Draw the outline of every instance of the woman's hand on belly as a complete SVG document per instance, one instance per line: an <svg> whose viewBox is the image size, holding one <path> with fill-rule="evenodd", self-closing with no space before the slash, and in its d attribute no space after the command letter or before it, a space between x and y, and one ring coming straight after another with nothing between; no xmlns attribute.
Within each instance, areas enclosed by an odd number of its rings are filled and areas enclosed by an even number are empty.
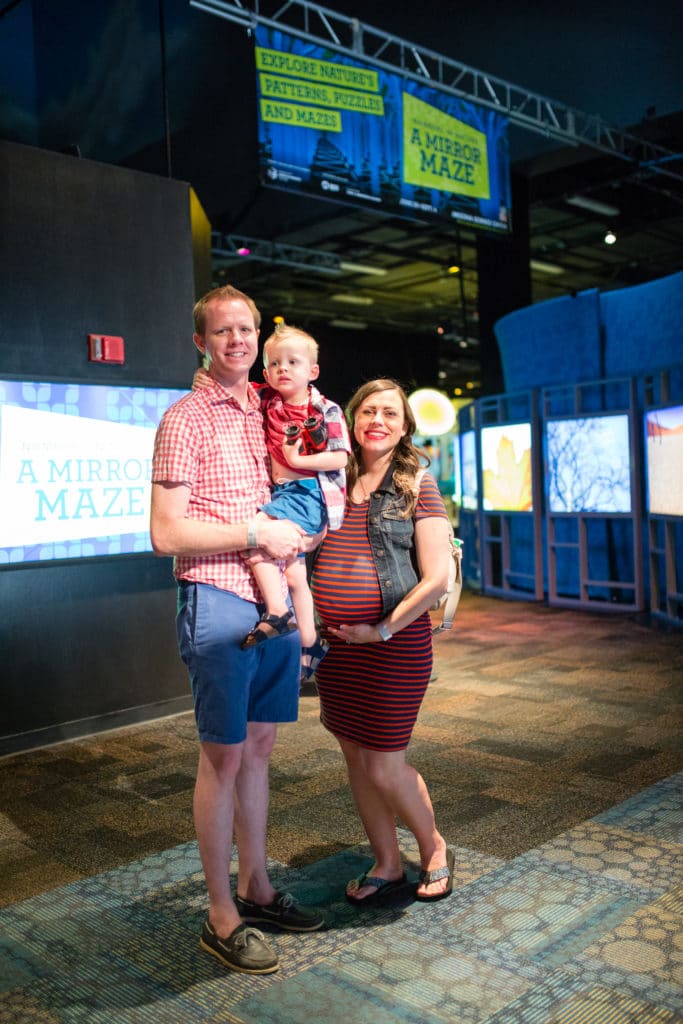
<svg viewBox="0 0 683 1024"><path fill-rule="evenodd" d="M349 644L362 644L382 642L382 638L379 635L376 625L367 623L359 623L350 625L344 624L337 626L325 625L325 632L331 634L341 640Z"/></svg>

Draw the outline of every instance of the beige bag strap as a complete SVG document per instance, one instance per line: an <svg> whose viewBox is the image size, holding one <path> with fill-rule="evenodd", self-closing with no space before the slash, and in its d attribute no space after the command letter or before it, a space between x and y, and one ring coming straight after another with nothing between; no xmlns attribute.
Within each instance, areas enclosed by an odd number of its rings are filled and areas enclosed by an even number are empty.
<svg viewBox="0 0 683 1024"><path fill-rule="evenodd" d="M462 574L462 551L461 542L455 537L452 525L449 520L449 540L451 547L451 555L453 563L449 571L449 584L444 603L440 605L443 609L443 615L441 623L433 629L433 634L452 628L455 614L461 597L463 581ZM420 485L426 469L421 467L415 475L415 494L419 494ZM434 611L440 606L436 605Z"/></svg>
<svg viewBox="0 0 683 1024"><path fill-rule="evenodd" d="M433 633L452 628L454 618L461 596L463 583L462 572L462 553L461 542L455 538L452 529L450 539L455 570L455 577L448 591L443 610L443 617L441 623L434 629Z"/></svg>

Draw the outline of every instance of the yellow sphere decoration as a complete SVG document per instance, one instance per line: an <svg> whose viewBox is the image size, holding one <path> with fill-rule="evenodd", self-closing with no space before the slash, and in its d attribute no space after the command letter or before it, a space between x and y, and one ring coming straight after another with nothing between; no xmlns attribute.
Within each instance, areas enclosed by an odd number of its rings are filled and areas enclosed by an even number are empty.
<svg viewBox="0 0 683 1024"><path fill-rule="evenodd" d="M456 412L451 400L443 393L434 389L424 388L414 392L409 396L408 400L416 420L418 432L426 436L438 436L452 430L455 424Z"/></svg>

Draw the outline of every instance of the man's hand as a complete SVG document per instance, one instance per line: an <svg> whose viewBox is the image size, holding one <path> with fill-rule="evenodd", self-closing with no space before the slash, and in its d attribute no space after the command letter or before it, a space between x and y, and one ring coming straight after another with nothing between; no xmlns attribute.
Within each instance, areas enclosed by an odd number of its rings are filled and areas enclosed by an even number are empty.
<svg viewBox="0 0 683 1024"><path fill-rule="evenodd" d="M257 534L259 548L266 552L271 558L279 560L286 560L294 557L302 551L305 534L302 528L288 520L268 519L258 523Z"/></svg>

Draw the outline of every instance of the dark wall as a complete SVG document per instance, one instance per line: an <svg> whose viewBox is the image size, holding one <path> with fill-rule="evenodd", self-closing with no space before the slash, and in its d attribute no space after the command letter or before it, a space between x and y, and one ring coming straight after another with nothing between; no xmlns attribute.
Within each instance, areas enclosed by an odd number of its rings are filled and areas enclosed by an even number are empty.
<svg viewBox="0 0 683 1024"><path fill-rule="evenodd" d="M0 140L0 264L3 269L0 278L0 369L3 373L54 375L78 381L152 383L184 386L190 379L194 368L191 310L194 299L193 261L189 188L188 184ZM87 334L100 333L124 336L127 359L124 366L95 366L87 361Z"/></svg>
<svg viewBox="0 0 683 1024"><path fill-rule="evenodd" d="M494 326L500 318L511 312L531 305L532 300L530 271L529 208L528 182L522 175L513 173L511 178L513 215L513 231L509 237L502 238L481 234L477 239L477 260L480 349L482 394L487 395L497 394L505 390L503 368Z"/></svg>
<svg viewBox="0 0 683 1024"><path fill-rule="evenodd" d="M362 331L331 327L328 323L312 321L300 324L296 324L311 332L319 343L320 376L316 384L321 392L344 406L355 391L365 381L380 377L387 377L398 381L409 393L416 388L426 386L432 387L438 375L438 337L431 338L421 335L418 342L414 336L378 331ZM258 369L254 367L252 377L258 379ZM265 340L266 335L262 330L261 341Z"/></svg>
<svg viewBox="0 0 683 1024"><path fill-rule="evenodd" d="M0 603L5 652L3 656L0 754L74 737L189 707L187 676L177 654L174 632L175 589L172 581L170 560L137 555L92 562L76 561L30 568L0 571Z"/></svg>
<svg viewBox="0 0 683 1024"><path fill-rule="evenodd" d="M0 143L0 262L3 268L0 284L0 375L37 379L54 378L93 383L137 383L188 387L197 362L192 341L191 311L195 293L189 187L183 183L15 144ZM2 702L0 708L0 755L189 707L187 677L176 651L174 631L175 590L170 560L140 555L22 567L0 566L0 615L2 638ZM87 333L96 331L125 337L125 365L95 365L87 360Z"/></svg>

